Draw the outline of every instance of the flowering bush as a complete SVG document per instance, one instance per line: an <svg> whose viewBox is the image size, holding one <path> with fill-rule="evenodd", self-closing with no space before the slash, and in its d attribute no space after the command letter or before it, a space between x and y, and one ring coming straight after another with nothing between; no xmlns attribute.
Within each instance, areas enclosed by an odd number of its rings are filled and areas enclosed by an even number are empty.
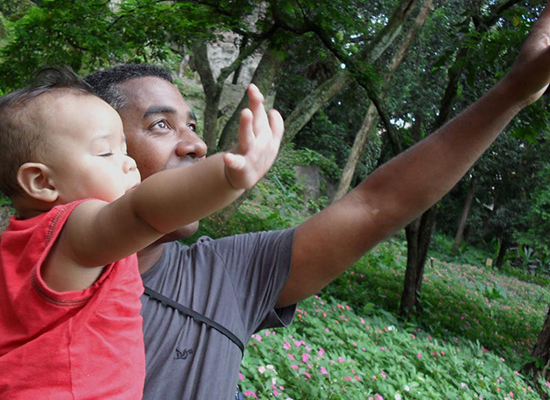
<svg viewBox="0 0 550 400"><path fill-rule="evenodd" d="M265 331L253 336L245 354L240 375L240 384L246 398L317 399L363 399L367 400L444 399L540 399L538 395L520 373L509 367L505 359L487 350L479 344L457 339L449 341L437 339L419 328L401 324L387 316L360 317L347 305L315 297L301 303L294 323L289 328Z"/></svg>

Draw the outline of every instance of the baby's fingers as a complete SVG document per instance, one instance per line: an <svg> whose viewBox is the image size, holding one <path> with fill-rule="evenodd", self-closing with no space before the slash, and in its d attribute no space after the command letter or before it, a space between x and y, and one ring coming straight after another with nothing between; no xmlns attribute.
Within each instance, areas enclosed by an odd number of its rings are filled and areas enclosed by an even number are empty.
<svg viewBox="0 0 550 400"><path fill-rule="evenodd" d="M232 153L225 153L224 156L224 163L226 167L232 170L241 171L239 170L245 169L244 168L246 164L246 160L243 156L234 154Z"/></svg>
<svg viewBox="0 0 550 400"><path fill-rule="evenodd" d="M281 142L284 131L284 121L280 113L272 108L269 113L269 121L271 130L273 134L273 137L277 140Z"/></svg>
<svg viewBox="0 0 550 400"><path fill-rule="evenodd" d="M250 84L248 89L249 103L249 107L252 112L253 116L253 130L255 135L262 134L264 127L268 127L268 119L267 114L264 107L264 97L258 88L254 84Z"/></svg>
<svg viewBox="0 0 550 400"><path fill-rule="evenodd" d="M253 130L253 115L250 109L243 109L241 113L241 118L238 131L239 144L238 146L240 154L245 154L253 147L255 140L255 136Z"/></svg>

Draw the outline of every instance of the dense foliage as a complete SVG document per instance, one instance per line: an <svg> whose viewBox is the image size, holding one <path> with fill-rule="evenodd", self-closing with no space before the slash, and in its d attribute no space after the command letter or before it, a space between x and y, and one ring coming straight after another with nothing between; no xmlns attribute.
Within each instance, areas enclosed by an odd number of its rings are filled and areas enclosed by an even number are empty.
<svg viewBox="0 0 550 400"><path fill-rule="evenodd" d="M545 2L515 0L435 1L422 27L415 26L415 19L425 0L330 1L290 0L159 1L153 0L92 1L42 0L7 0L0 2L0 95L22 85L43 65L68 64L81 75L122 62L156 62L172 70L186 97L197 105L203 135L212 150L231 144L234 120L246 103L240 97L251 80L261 87L287 119L287 132L294 132L275 167L231 219L218 215L205 222L199 235L221 236L248 231L291 227L331 202L329 187L340 179L372 98L381 98L387 121L374 123L368 141L361 147L351 186L358 184L374 168L426 136L480 96L506 73ZM359 316L319 299L308 302L298 324L284 333L264 337L263 342L274 340L274 351L259 345L252 349L243 369L248 390L262 396L274 395L273 384L282 392L282 374L295 389L283 391L293 398L354 398L356 392L364 397L405 398L443 392L447 398L496 398L495 389L518 398L535 398L522 377L514 373L527 358L550 302L546 277L550 271L550 219L548 110L546 97L521 113L465 177L437 207L435 251L423 281L417 325L387 324L374 311L380 307L392 312L399 308L406 265L403 241L393 241L376 249L322 294L348 304L366 319L374 313L368 333ZM294 165L318 165L323 173L322 196L306 200L303 182L297 182ZM232 55L220 65L214 65L211 44L234 49ZM457 251L443 235L454 236L463 211L467 214L464 230L457 237ZM342 313L346 323L326 322L322 313ZM257 372L268 352L275 368ZM405 52L399 66L387 74L399 49ZM501 272L485 266L487 259L503 261ZM413 346L432 350L415 359ZM507 276L537 279L539 287ZM420 327L438 338L437 342L416 331ZM455 337L473 341L462 346L453 343ZM478 267L442 262L464 260ZM406 34L415 32L410 43L402 48ZM336 340L326 339L324 328L334 332ZM320 384L302 386L303 380L319 380ZM286 365L289 350L297 364ZM320 346L327 352L323 358L318 353ZM482 249L482 253L472 252L472 245ZM303 352L306 345L317 352Z"/></svg>

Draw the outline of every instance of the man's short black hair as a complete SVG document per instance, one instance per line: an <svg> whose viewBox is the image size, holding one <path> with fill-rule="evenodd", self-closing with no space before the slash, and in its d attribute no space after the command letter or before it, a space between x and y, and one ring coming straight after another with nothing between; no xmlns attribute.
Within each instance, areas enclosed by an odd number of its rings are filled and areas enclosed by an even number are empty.
<svg viewBox="0 0 550 400"><path fill-rule="evenodd" d="M165 68L150 64L143 64L132 63L128 64L124 64L111 68L95 72L85 77L85 81L94 88L95 93L117 111L125 107L127 103L125 94L118 88L118 85L131 79L147 77L157 77L173 83L172 77L169 71Z"/></svg>
<svg viewBox="0 0 550 400"><path fill-rule="evenodd" d="M43 127L39 126L34 115L28 112L28 106L37 98L45 93L60 92L58 93L68 92L95 95L90 85L80 78L68 67L49 67L41 70L37 73L34 82L26 87L14 91L0 98L0 191L10 197L20 192L20 188L17 182L17 172L20 166L35 159L37 154L42 150L47 141L44 137Z"/></svg>

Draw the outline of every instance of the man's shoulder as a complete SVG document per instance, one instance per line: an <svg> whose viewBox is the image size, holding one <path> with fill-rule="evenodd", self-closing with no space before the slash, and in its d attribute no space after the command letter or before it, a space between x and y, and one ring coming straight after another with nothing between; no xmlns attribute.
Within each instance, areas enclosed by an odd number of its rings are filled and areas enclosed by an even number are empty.
<svg viewBox="0 0 550 400"><path fill-rule="evenodd" d="M190 245L184 244L178 241L170 242L165 244L162 256L152 268L143 275L144 281L158 274L175 274L178 268L183 268L190 263L195 264L207 260L209 264L218 260L227 261L227 258L244 257L250 257L258 250L270 249L274 252L282 251L285 247L289 251L293 241L295 229L269 231L240 234L214 239L207 236L200 237L196 242Z"/></svg>

